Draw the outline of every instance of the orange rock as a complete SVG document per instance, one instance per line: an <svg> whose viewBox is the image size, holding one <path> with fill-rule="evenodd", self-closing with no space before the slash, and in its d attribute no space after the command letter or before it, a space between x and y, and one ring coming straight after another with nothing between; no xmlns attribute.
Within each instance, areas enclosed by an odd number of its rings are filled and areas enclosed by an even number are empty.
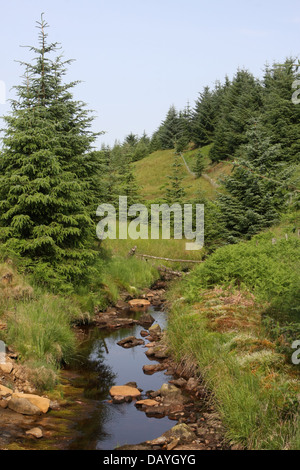
<svg viewBox="0 0 300 470"><path fill-rule="evenodd" d="M19 398L23 399L22 398L27 400L33 405L40 409L43 413L47 413L49 409L50 405L50 400L46 398L31 394L19 393L14 393L12 397Z"/></svg>
<svg viewBox="0 0 300 470"><path fill-rule="evenodd" d="M155 400L149 399L144 399L146 400L141 400L136 402L136 406L145 406L150 407L159 405L157 404L159 403Z"/></svg>
<svg viewBox="0 0 300 470"><path fill-rule="evenodd" d="M128 302L131 308L132 307L147 307L151 305L149 301L145 299L133 299Z"/></svg>
<svg viewBox="0 0 300 470"><path fill-rule="evenodd" d="M112 397L119 396L136 398L140 397L141 393L137 388L135 388L127 386L113 386L110 390L110 392L109 392Z"/></svg>

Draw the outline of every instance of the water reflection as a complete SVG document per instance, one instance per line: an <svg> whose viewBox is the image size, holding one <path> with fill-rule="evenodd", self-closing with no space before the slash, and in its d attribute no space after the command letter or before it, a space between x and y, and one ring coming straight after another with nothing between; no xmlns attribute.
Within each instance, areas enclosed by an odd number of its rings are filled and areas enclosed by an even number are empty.
<svg viewBox="0 0 300 470"><path fill-rule="evenodd" d="M134 403L115 405L110 402L109 389L114 385L123 385L128 382L136 382L138 386L143 389L144 393L148 390L158 390L162 384L168 380L162 371L149 377L143 373L142 367L150 361L144 353L145 349L142 345L131 349L124 349L116 344L122 338L133 335L139 338L142 327L136 325L135 327L108 332L94 328L86 331L86 338L71 366L71 370L81 372L72 378L72 385L83 389L85 398L95 401L94 406L89 414L78 421L75 425L76 436L69 449L96 449L111 450L119 445L140 443L145 440L156 438L175 424L167 418L160 419L149 418L135 407ZM152 308L148 311L163 328L166 322L165 314Z"/></svg>

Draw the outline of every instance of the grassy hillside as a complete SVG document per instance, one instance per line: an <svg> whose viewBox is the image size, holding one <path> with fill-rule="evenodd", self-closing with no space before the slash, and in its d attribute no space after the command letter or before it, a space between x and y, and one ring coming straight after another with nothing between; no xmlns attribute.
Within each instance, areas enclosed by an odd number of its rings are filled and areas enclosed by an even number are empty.
<svg viewBox="0 0 300 470"><path fill-rule="evenodd" d="M137 182L140 188L141 195L148 200L164 197L169 183L168 175L171 174L174 154L174 150L161 150L153 153L147 157L139 161L134 164L136 172ZM189 173L183 162L182 170L184 178L182 183L186 191L186 200L194 198L199 190L204 191L209 198L214 198L218 189L204 176L198 179ZM221 175L229 172L231 167L227 162L223 162L217 165L212 166L208 154L210 146L200 149L205 159L206 167L205 172L215 183ZM193 171L196 157L199 149L190 151L184 153L184 156L191 171Z"/></svg>
<svg viewBox="0 0 300 470"><path fill-rule="evenodd" d="M220 248L181 282L174 286L170 296L173 306L169 315L168 338L170 347L178 360L191 370L199 372L213 392L215 401L227 431L227 438L243 448L254 449L299 449L300 436L299 413L299 400L300 384L298 367L291 364L293 339L299 339L299 287L300 240L289 221L285 221L273 230L269 230L256 236L250 241ZM276 237L276 243L271 242Z"/></svg>

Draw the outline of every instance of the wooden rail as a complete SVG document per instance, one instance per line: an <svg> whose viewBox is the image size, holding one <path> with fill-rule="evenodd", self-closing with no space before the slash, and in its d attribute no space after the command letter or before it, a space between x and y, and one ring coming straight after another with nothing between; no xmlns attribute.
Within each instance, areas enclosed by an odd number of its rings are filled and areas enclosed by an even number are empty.
<svg viewBox="0 0 300 470"><path fill-rule="evenodd" d="M201 263L205 261L199 260L192 260L174 259L166 258L162 257L158 257L150 255L140 254L135 254L135 256L139 256L140 257L154 259L167 261L174 262L191 263Z"/></svg>

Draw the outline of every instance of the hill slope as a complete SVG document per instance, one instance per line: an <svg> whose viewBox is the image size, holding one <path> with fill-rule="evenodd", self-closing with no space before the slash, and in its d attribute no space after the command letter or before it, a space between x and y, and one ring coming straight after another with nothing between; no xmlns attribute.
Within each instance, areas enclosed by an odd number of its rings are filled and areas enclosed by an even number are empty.
<svg viewBox="0 0 300 470"><path fill-rule="evenodd" d="M137 182L141 190L141 194L145 199L150 200L164 197L169 183L168 175L171 174L174 154L174 150L161 150L153 153L147 157L139 161L134 163L136 174ZM186 200L194 198L199 190L204 191L209 198L215 198L217 191L216 183L218 179L221 175L229 172L231 167L227 162L223 162L217 165L212 165L208 157L209 146L201 149L207 166L204 174L201 178L197 178L190 173L182 160L182 170L184 177L182 183L186 191ZM199 149L191 151L185 152L184 157L189 168L192 172L195 163L196 155Z"/></svg>

